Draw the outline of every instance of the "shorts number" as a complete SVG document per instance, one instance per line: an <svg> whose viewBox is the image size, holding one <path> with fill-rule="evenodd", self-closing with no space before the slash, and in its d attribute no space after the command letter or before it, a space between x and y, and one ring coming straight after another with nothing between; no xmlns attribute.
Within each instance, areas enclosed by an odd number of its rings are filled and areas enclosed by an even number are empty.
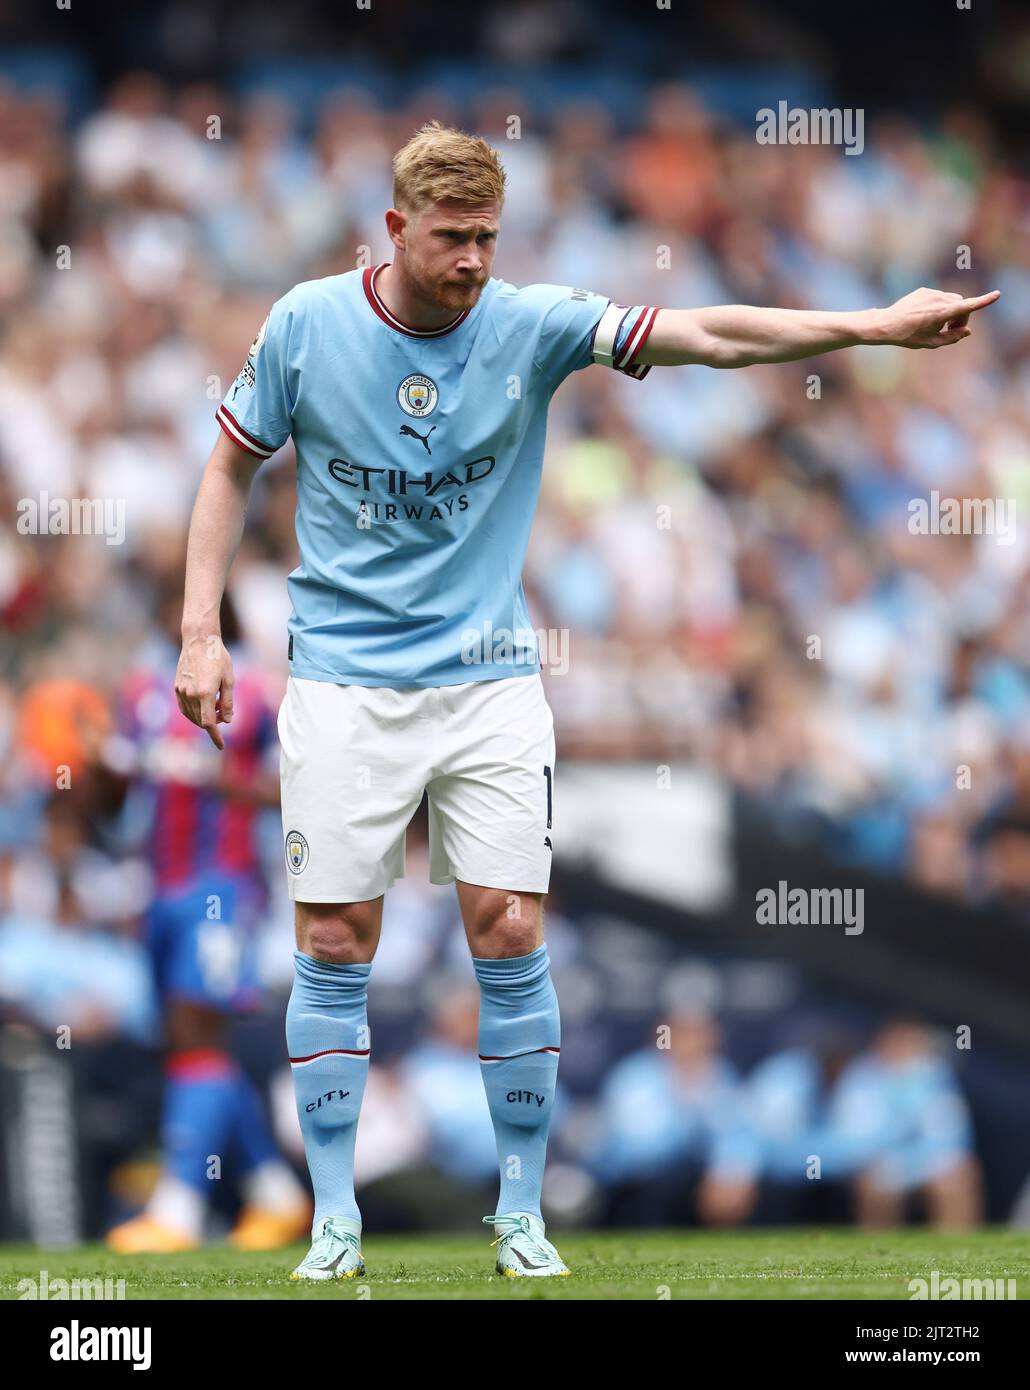
<svg viewBox="0 0 1030 1390"><path fill-rule="evenodd" d="M552 828L552 770L550 766L545 765L543 771L546 784L546 801L547 811L546 828Z"/></svg>

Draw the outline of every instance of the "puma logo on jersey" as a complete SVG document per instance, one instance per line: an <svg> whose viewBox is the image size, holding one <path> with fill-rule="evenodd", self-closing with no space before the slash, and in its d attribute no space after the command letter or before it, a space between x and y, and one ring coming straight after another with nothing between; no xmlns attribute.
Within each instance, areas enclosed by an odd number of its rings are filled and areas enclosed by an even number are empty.
<svg viewBox="0 0 1030 1390"><path fill-rule="evenodd" d="M423 444L427 452L431 457L431 449L428 442L429 435L435 430L436 425L432 426L425 436L421 435L411 427L407 425L402 425L398 433L402 436L407 435L419 439Z"/></svg>

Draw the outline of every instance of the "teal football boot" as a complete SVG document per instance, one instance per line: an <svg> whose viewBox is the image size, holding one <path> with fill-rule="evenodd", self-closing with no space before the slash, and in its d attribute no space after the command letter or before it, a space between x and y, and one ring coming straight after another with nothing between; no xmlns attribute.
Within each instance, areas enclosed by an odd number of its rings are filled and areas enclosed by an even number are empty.
<svg viewBox="0 0 1030 1390"><path fill-rule="evenodd" d="M324 1280L362 1277L366 1272L360 1248L360 1224L343 1218L328 1217L323 1221L321 1232L314 1238L310 1251L302 1262L290 1275L291 1280Z"/></svg>
<svg viewBox="0 0 1030 1390"><path fill-rule="evenodd" d="M568 1276L572 1273L564 1263L553 1245L544 1238L544 1221L536 1214L515 1212L484 1217L482 1222L494 1225L497 1238L492 1244L498 1245L496 1271L507 1278L562 1276Z"/></svg>

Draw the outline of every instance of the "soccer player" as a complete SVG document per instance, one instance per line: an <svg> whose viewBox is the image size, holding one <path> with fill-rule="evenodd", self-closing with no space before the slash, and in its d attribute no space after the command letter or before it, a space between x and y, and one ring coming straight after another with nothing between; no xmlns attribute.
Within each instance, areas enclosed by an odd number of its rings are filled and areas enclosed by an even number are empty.
<svg viewBox="0 0 1030 1390"><path fill-rule="evenodd" d="M128 676L120 697L117 740L101 749L101 769L114 785L110 805L122 804L123 819L144 828L155 888L146 918L146 936L165 1025L165 1083L161 1118L162 1172L144 1212L108 1232L107 1246L121 1254L169 1253L198 1247L212 1187L212 1158L236 1157L244 1206L228 1241L238 1249L272 1249L298 1239L311 1221L311 1204L295 1174L277 1151L256 1089L226 1047L230 1016L253 1009L261 999L256 970L256 931L267 897L257 838L257 812L278 803L277 776L266 764L275 750L274 707L237 641L235 612L226 594L221 604L221 634L238 660L241 717L232 749L221 758L202 733L183 717L172 691L182 613L181 595L169 589L160 606L161 629Z"/></svg>
<svg viewBox="0 0 1030 1390"><path fill-rule="evenodd" d="M860 343L937 348L970 336L969 316L994 300L919 289L888 308L845 313L736 306L678 310L616 303L587 290L542 284L519 288L491 275L506 184L498 155L485 141L432 122L394 156L394 206L385 214L393 261L297 285L274 304L216 415L222 429L199 488L189 536L182 650L175 686L181 708L220 747L234 708L232 664L218 639L219 601L242 531L254 471L292 436L296 452L299 565L290 576L289 680L279 714L284 852L296 923L295 981L286 1016L287 1042L315 1201L312 1248L293 1277L323 1279L364 1273L352 1172L355 1135L370 1050L365 1001L385 891L404 870L404 829L426 791L429 800L432 882L455 884L481 995L479 1054L500 1164L500 1194L492 1215L499 1273L543 1278L570 1272L545 1234L539 1198L560 1047L559 1013L541 924L556 826L553 816L554 736L520 575L540 481L549 400L566 376L594 362L642 381L653 365L703 364L723 368L798 359Z"/></svg>

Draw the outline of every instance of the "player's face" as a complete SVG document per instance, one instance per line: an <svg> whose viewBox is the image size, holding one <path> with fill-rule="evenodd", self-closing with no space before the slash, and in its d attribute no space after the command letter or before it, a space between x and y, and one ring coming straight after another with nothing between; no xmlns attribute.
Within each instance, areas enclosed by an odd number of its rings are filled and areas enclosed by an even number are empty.
<svg viewBox="0 0 1030 1390"><path fill-rule="evenodd" d="M432 205L409 219L405 232L405 263L409 275L426 299L456 314L474 305L491 274L499 226L500 210L498 204L474 205L441 202Z"/></svg>

